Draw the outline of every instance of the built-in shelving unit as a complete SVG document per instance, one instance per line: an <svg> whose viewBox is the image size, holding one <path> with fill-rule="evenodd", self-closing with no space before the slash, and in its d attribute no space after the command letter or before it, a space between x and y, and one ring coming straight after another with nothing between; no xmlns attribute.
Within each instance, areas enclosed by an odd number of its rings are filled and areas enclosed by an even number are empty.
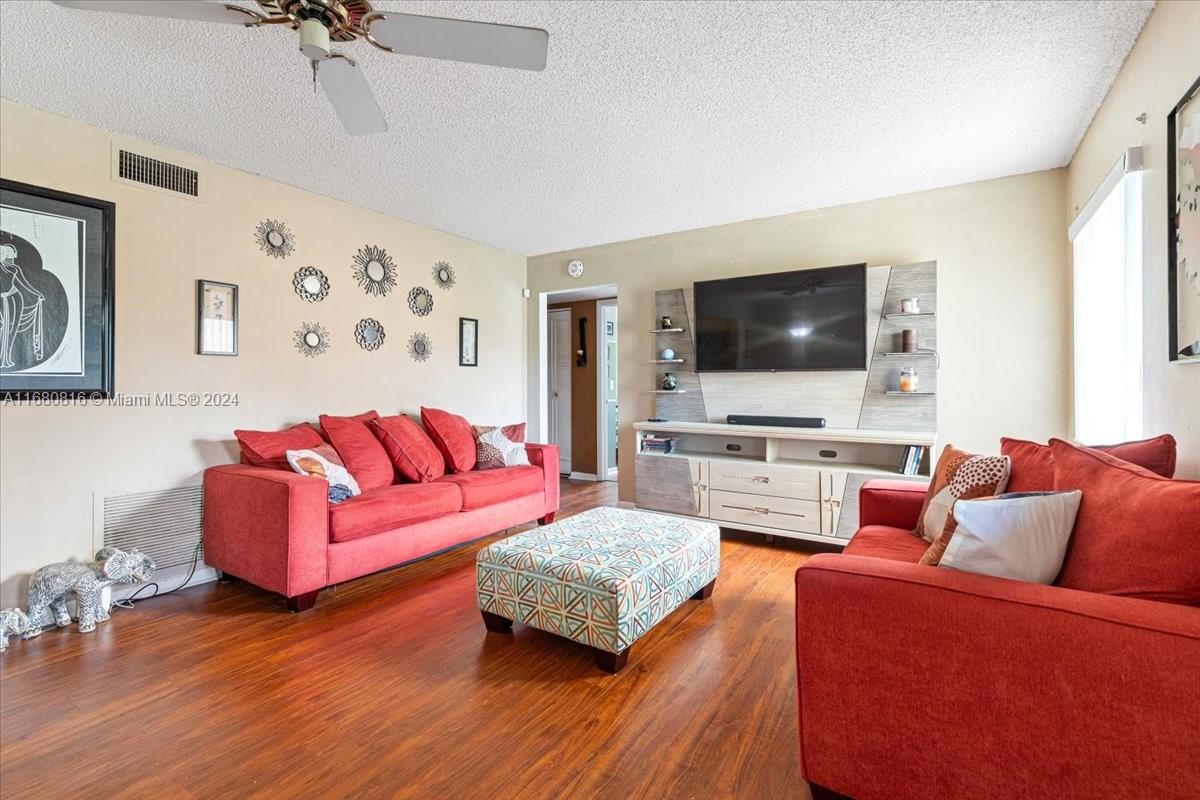
<svg viewBox="0 0 1200 800"><path fill-rule="evenodd" d="M883 318L888 320L900 318L914 318L931 317L935 316L935 312L913 312L911 313L899 312L884 314Z"/></svg>
<svg viewBox="0 0 1200 800"><path fill-rule="evenodd" d="M862 483L873 478L928 479L929 464L924 458L919 476L903 475L902 466L910 447L932 448L936 434L929 432L839 428L800 428L679 421L647 422L634 423L637 438L636 503L639 508L710 520L725 527L842 545L857 528L857 492ZM643 451L642 438L653 436L658 442L670 438L671 452Z"/></svg>

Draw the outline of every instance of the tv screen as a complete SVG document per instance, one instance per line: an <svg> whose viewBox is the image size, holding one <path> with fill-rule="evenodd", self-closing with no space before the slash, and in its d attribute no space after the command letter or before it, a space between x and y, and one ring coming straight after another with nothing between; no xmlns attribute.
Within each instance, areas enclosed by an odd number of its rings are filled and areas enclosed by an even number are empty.
<svg viewBox="0 0 1200 800"><path fill-rule="evenodd" d="M857 264L694 283L696 322L697 371L733 371L866 370L866 264Z"/></svg>

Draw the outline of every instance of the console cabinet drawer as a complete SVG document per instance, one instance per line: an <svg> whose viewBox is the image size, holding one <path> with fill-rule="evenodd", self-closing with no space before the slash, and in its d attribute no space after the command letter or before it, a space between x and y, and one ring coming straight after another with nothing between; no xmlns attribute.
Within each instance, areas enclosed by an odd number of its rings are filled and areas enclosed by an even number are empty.
<svg viewBox="0 0 1200 800"><path fill-rule="evenodd" d="M737 523L745 523L806 533L822 533L821 507L820 502L725 491L713 490L709 492L709 515L711 519Z"/></svg>
<svg viewBox="0 0 1200 800"><path fill-rule="evenodd" d="M709 487L714 490L750 493L817 502L820 498L820 470L777 466L765 463L742 463L713 460L710 464L710 474Z"/></svg>

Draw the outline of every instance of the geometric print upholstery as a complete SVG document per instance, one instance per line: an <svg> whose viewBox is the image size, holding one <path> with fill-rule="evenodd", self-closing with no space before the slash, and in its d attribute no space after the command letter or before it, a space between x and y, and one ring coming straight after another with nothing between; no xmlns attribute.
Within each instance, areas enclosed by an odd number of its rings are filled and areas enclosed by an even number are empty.
<svg viewBox="0 0 1200 800"><path fill-rule="evenodd" d="M605 506L494 543L480 550L477 557L477 600L480 609L609 652L620 653L718 575L720 559L719 527L713 523Z"/></svg>

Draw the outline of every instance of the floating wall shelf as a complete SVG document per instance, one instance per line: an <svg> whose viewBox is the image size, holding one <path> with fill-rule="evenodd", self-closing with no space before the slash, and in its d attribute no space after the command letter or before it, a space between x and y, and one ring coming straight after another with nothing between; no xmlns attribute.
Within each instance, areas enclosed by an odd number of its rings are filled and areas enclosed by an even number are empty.
<svg viewBox="0 0 1200 800"><path fill-rule="evenodd" d="M680 333L684 332L684 328L666 328L664 329L654 329L650 332L656 334L663 333Z"/></svg>
<svg viewBox="0 0 1200 800"><path fill-rule="evenodd" d="M667 390L658 389L656 390L650 390L656 394L681 394L686 393L687 390L683 389Z"/></svg>
<svg viewBox="0 0 1200 800"><path fill-rule="evenodd" d="M928 391L921 391L907 392L896 390L887 390L886 395L909 396L934 396L936 392Z"/></svg>
<svg viewBox="0 0 1200 800"><path fill-rule="evenodd" d="M680 358L673 359L659 359L653 360L649 363L656 364L663 364L680 363L684 363L684 359Z"/></svg>
<svg viewBox="0 0 1200 800"><path fill-rule="evenodd" d="M884 319L912 318L923 317L931 317L935 316L935 312L927 312L909 313L897 312L899 313L883 314Z"/></svg>
<svg viewBox="0 0 1200 800"><path fill-rule="evenodd" d="M908 357L931 356L937 355L936 351L930 350L917 350L919 351L907 352L900 351L894 352L888 352L884 353L885 357Z"/></svg>

